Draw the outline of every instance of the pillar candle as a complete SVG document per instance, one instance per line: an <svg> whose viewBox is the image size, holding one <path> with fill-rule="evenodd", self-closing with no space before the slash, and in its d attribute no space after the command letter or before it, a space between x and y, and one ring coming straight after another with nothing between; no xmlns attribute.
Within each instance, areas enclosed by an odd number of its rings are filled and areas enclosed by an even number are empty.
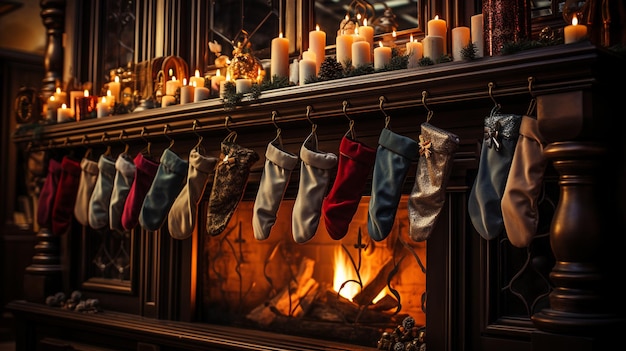
<svg viewBox="0 0 626 351"><path fill-rule="evenodd" d="M423 44L413 39L411 34L409 42L406 43L406 52L408 57L407 68L414 68L419 66L419 62L423 55Z"/></svg>
<svg viewBox="0 0 626 351"><path fill-rule="evenodd" d="M55 98L55 99L59 104L68 103L67 98L67 93L60 90L62 89L57 87L56 90L57 91L53 94Z"/></svg>
<svg viewBox="0 0 626 351"><path fill-rule="evenodd" d="M323 31L321 31L319 25L316 25L316 30L309 32L309 49L315 53L316 57L316 75L319 74L319 70L321 65L325 58L326 48L326 33Z"/></svg>
<svg viewBox="0 0 626 351"><path fill-rule="evenodd" d="M365 66L371 64L371 53L370 44L365 40L357 41L352 44L352 50L351 54L352 58L352 65L355 67Z"/></svg>
<svg viewBox="0 0 626 351"><path fill-rule="evenodd" d="M193 87L204 87L205 85L205 81L204 77L201 77L198 69L195 70L195 75L191 77L190 78L189 85Z"/></svg>
<svg viewBox="0 0 626 351"><path fill-rule="evenodd" d="M110 90L112 95L114 98L116 102L121 101L121 95L120 97L121 88L121 84L118 76L115 76L114 81L108 83L108 90Z"/></svg>
<svg viewBox="0 0 626 351"><path fill-rule="evenodd" d="M351 50L354 37L352 34L342 34L336 37L336 61L342 64L345 68L347 63L351 61Z"/></svg>
<svg viewBox="0 0 626 351"><path fill-rule="evenodd" d="M317 62L316 57L317 55L309 48L308 50L303 52L302 55L302 59L305 60L311 60Z"/></svg>
<svg viewBox="0 0 626 351"><path fill-rule="evenodd" d="M297 59L293 59L293 61L290 65L289 75L289 79L290 83L292 83L296 85L298 85L299 81L299 60Z"/></svg>
<svg viewBox="0 0 626 351"><path fill-rule="evenodd" d="M379 47L374 49L374 69L377 70L383 69L387 65L390 63L391 60L392 48L383 46L382 42L379 42Z"/></svg>
<svg viewBox="0 0 626 351"><path fill-rule="evenodd" d="M115 105L116 100L115 99L112 94L111 90L107 90L107 94L105 97L107 102L112 109Z"/></svg>
<svg viewBox="0 0 626 351"><path fill-rule="evenodd" d="M566 44L575 43L580 41L586 38L587 34L587 27L584 25L579 25L575 14L572 19L572 24L564 27L564 43Z"/></svg>
<svg viewBox="0 0 626 351"><path fill-rule="evenodd" d="M58 100L56 98L55 94L50 96L47 103L47 107L46 118L48 122L53 122L54 124L57 120L57 111L59 107L61 107L62 103Z"/></svg>
<svg viewBox="0 0 626 351"><path fill-rule="evenodd" d="M476 49L476 57L484 57L484 34L483 13L471 16L471 40L474 45Z"/></svg>
<svg viewBox="0 0 626 351"><path fill-rule="evenodd" d="M100 118L108 116L110 114L111 108L108 100L107 97L103 96L100 102L98 102L97 107L97 118Z"/></svg>
<svg viewBox="0 0 626 351"><path fill-rule="evenodd" d="M172 79L166 82L166 91L165 95L175 96L176 95L176 91L181 87L181 82L177 80L175 76L172 76Z"/></svg>
<svg viewBox="0 0 626 351"><path fill-rule="evenodd" d="M248 78L239 78L235 80L236 92L236 93L240 94L244 94L250 92L251 90L252 84L252 80Z"/></svg>
<svg viewBox="0 0 626 351"><path fill-rule="evenodd" d="M211 94L216 95L216 96L219 94L220 90L221 83L226 79L226 77L221 75L220 70L218 69L215 76L211 77Z"/></svg>
<svg viewBox="0 0 626 351"><path fill-rule="evenodd" d="M436 64L443 54L443 45L444 41L442 37L436 36L427 35L422 41L423 47L423 57L429 57Z"/></svg>
<svg viewBox="0 0 626 351"><path fill-rule="evenodd" d="M447 53L447 25L445 20L441 19L440 20L437 14L434 19L428 21L427 28L427 36L438 36L443 38L443 54Z"/></svg>
<svg viewBox="0 0 626 351"><path fill-rule="evenodd" d="M75 110L74 111L74 116L77 121L87 120L88 119L95 118L97 115L97 98L94 96L90 96L89 92L88 90L84 90L83 96L76 98Z"/></svg>
<svg viewBox="0 0 626 351"><path fill-rule="evenodd" d="M289 40L283 37L282 31L278 37L273 39L271 43L271 53L270 68L272 80L276 76L280 78L289 78Z"/></svg>
<svg viewBox="0 0 626 351"><path fill-rule="evenodd" d="M315 69L316 71L316 61L309 59L303 59L299 61L299 85L303 85L312 78L316 76Z"/></svg>
<svg viewBox="0 0 626 351"><path fill-rule="evenodd" d="M194 92L194 102L196 102L208 99L210 95L210 90L203 86L199 86L201 87L195 87Z"/></svg>
<svg viewBox="0 0 626 351"><path fill-rule="evenodd" d="M57 123L61 123L68 122L72 120L73 120L73 112L70 107L69 109L66 104L62 104L62 106L61 107L57 109Z"/></svg>
<svg viewBox="0 0 626 351"><path fill-rule="evenodd" d="M162 95L161 103L162 107L166 107L171 105L175 105L176 103L176 99L174 96L168 95L164 95L163 97Z"/></svg>
<svg viewBox="0 0 626 351"><path fill-rule="evenodd" d="M363 36L364 37L366 42L368 42L370 46L370 51L374 46L374 40L373 42L374 36L374 29L373 27L368 25L368 23L367 19L363 19L363 26L359 26L359 34ZM371 56L371 51L370 54Z"/></svg>
<svg viewBox="0 0 626 351"><path fill-rule="evenodd" d="M463 59L462 54L462 50L469 45L470 41L470 28L465 26L458 26L460 27L453 28L451 32L452 40L452 52L454 61L458 61Z"/></svg>
<svg viewBox="0 0 626 351"><path fill-rule="evenodd" d="M193 102L194 94L194 86L192 85L188 85L186 79L187 78L183 78L183 82L181 87L180 88L180 104L184 104Z"/></svg>
<svg viewBox="0 0 626 351"><path fill-rule="evenodd" d="M72 111L72 117L75 116L76 110L76 99L84 96L84 92L82 91L70 91L69 94L69 107Z"/></svg>

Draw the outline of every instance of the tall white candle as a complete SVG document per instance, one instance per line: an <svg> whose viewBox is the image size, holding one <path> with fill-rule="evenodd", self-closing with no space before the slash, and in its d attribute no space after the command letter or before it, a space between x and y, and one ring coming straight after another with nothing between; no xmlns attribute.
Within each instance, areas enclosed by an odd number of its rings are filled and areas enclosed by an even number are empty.
<svg viewBox="0 0 626 351"><path fill-rule="evenodd" d="M443 54L443 45L444 41L442 37L428 35L422 40L423 46L423 57L429 57L436 64Z"/></svg>
<svg viewBox="0 0 626 351"><path fill-rule="evenodd" d="M452 52L454 61L458 61L463 59L462 54L462 50L469 45L470 41L470 28L465 26L460 26L452 29L451 33L452 39Z"/></svg>
<svg viewBox="0 0 626 351"><path fill-rule="evenodd" d="M353 67L357 67L369 65L371 62L371 52L370 45L367 41L363 40L361 41L357 41L352 44L352 54L351 52L352 59L352 63Z"/></svg>
<svg viewBox="0 0 626 351"><path fill-rule="evenodd" d="M183 78L183 83L181 87L180 88L180 104L184 104L193 102L194 94L194 87L191 85L187 85L187 83L186 78Z"/></svg>
<svg viewBox="0 0 626 351"><path fill-rule="evenodd" d="M354 38L353 34L342 34L336 37L336 61L342 64L342 66L346 67L347 63L353 59L351 57L352 45Z"/></svg>
<svg viewBox="0 0 626 351"><path fill-rule="evenodd" d="M278 37L273 39L271 43L271 53L270 68L272 80L276 76L280 78L289 78L289 40L283 37L282 31Z"/></svg>
<svg viewBox="0 0 626 351"><path fill-rule="evenodd" d="M205 85L205 81L204 77L201 77L200 74L199 70L196 69L195 71L195 75L191 77L190 78L189 85L195 87L204 87Z"/></svg>
<svg viewBox="0 0 626 351"><path fill-rule="evenodd" d="M373 27L368 25L368 22L366 17L363 21L363 25L359 27L359 34L363 36L364 37L366 42L368 42L370 46L370 50L372 50L374 46L374 29ZM371 51L370 54L371 56ZM371 57L370 60L371 62Z"/></svg>
<svg viewBox="0 0 626 351"><path fill-rule="evenodd" d="M471 16L471 40L474 45L476 49L476 57L484 57L484 30L483 13Z"/></svg>
<svg viewBox="0 0 626 351"><path fill-rule="evenodd" d="M60 106L61 108L62 102L61 102L56 98L56 94L50 96L48 101L47 104L47 115L46 119L50 122L55 123L57 120L57 111Z"/></svg>
<svg viewBox="0 0 626 351"><path fill-rule="evenodd" d="M382 42L379 42L379 47L374 49L374 70L378 70L382 69L391 62L392 48L383 46Z"/></svg>
<svg viewBox="0 0 626 351"><path fill-rule="evenodd" d="M309 59L303 59L299 61L299 85L304 85L308 81L309 81L316 76L316 61Z"/></svg>
<svg viewBox="0 0 626 351"><path fill-rule="evenodd" d="M443 54L447 53L447 24L445 20L442 19L441 20L437 14L434 19L428 21L427 26L427 36L438 36L443 38Z"/></svg>
<svg viewBox="0 0 626 351"><path fill-rule="evenodd" d="M406 44L406 53L408 57L407 68L414 68L419 66L419 61L423 56L423 44L413 39L412 34L409 41Z"/></svg>
<svg viewBox="0 0 626 351"><path fill-rule="evenodd" d="M315 53L316 57L316 74L318 74L320 69L321 65L325 58L326 38L326 33L323 31L321 31L319 25L316 25L316 30L309 32L309 49Z"/></svg>

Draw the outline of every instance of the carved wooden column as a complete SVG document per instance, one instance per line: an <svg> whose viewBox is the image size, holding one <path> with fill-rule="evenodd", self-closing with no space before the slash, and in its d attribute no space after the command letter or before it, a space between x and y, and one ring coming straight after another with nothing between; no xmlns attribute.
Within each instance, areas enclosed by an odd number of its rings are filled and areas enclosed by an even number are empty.
<svg viewBox="0 0 626 351"><path fill-rule="evenodd" d="M48 97L53 94L56 88L57 81L63 81L63 68L64 52L62 43L63 35L65 28L65 14L66 0L40 0L41 16L46 29L47 36L46 41L46 50L44 60L45 75L43 81L42 92L42 96L46 102Z"/></svg>
<svg viewBox="0 0 626 351"><path fill-rule="evenodd" d="M550 307L531 316L535 326L542 331L557 334L554 338L562 338L567 334L570 338L587 337L605 337L624 321L618 308L616 277L611 275L611 262L617 262L611 250L612 240L611 221L618 222L609 214L617 204L606 200L610 186L616 187L615 173L610 171L612 163L609 158L609 145L604 138L596 141L588 127L594 113L591 91L574 91L538 97L538 119L540 131L545 138L552 141L544 150L544 154L550 159L559 173L560 199L551 225L550 242L556 261L550 276L554 286L549 298ZM540 339L545 340L545 334ZM553 339L553 344L559 343Z"/></svg>

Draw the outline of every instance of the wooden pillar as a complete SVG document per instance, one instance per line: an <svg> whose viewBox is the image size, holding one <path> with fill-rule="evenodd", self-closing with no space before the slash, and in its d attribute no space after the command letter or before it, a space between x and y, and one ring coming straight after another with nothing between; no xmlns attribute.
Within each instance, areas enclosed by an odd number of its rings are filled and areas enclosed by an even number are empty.
<svg viewBox="0 0 626 351"><path fill-rule="evenodd" d="M44 60L45 75L43 80L42 93L43 101L47 101L48 97L55 92L57 81L63 82L63 62L64 58L63 41L63 35L65 28L65 14L66 0L40 0L41 16L46 29L47 36L46 41L46 48Z"/></svg>
<svg viewBox="0 0 626 351"><path fill-rule="evenodd" d="M34 302L44 302L46 297L54 294L63 290L62 281L62 269L60 255L60 237L52 234L49 229L42 227L36 236L35 253L32 260L32 264L26 268L26 273L24 279L24 293L26 300Z"/></svg>

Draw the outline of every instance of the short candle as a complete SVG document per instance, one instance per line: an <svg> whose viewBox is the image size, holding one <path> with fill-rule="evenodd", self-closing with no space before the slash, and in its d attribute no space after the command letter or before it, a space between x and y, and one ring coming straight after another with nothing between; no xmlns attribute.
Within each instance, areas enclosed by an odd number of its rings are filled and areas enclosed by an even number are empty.
<svg viewBox="0 0 626 351"><path fill-rule="evenodd" d="M385 66L389 64L391 60L392 48L383 46L382 42L379 42L379 47L374 49L374 69L379 70L385 68Z"/></svg>
<svg viewBox="0 0 626 351"><path fill-rule="evenodd" d="M575 14L572 19L572 24L565 27L564 30L564 43L566 44L575 43L580 41L586 38L587 34L587 27L584 25L578 25L578 19Z"/></svg>

